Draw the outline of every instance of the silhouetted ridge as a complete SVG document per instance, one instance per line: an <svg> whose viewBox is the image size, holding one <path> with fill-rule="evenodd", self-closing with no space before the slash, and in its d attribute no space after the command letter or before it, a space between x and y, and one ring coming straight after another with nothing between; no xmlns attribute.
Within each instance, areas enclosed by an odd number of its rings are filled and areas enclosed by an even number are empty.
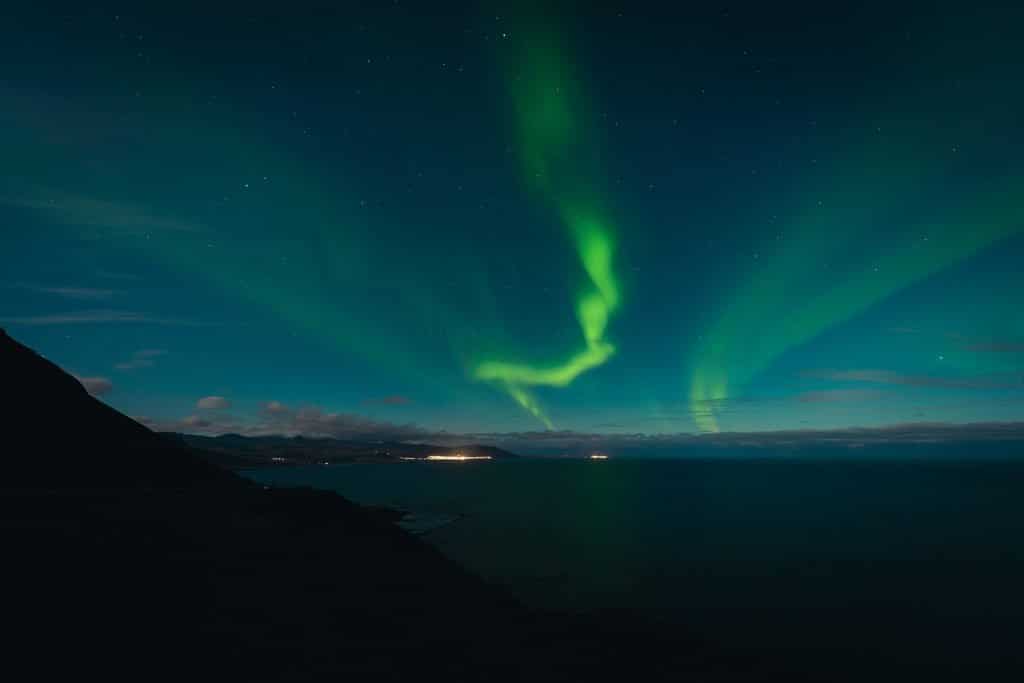
<svg viewBox="0 0 1024 683"><path fill-rule="evenodd" d="M206 480L224 479L227 475L198 456L190 449L157 434L91 396L77 379L0 330L0 372L8 388L4 398L5 441L22 444L21 448L8 450L4 464L6 487L128 486L178 486Z"/></svg>
<svg viewBox="0 0 1024 683"><path fill-rule="evenodd" d="M106 681L157 678L238 681L441 681L716 680L752 680L749 661L707 654L700 642L618 617L606 620L533 612L464 570L429 545L392 524L393 515L359 506L331 492L261 486L207 464L181 441L161 437L89 396L76 379L0 332L0 369L11 386L5 411L8 441L4 474L0 484L0 536L3 540L4 614L15 634L5 640L6 671L31 670L36 680L66 680L88 674Z"/></svg>

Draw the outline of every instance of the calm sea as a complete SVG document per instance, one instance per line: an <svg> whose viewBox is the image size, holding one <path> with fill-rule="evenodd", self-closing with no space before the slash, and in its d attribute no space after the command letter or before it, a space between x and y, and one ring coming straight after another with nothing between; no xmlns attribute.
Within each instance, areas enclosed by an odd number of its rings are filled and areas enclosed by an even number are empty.
<svg viewBox="0 0 1024 683"><path fill-rule="evenodd" d="M904 654L956 647L997 656L1016 644L1024 616L1024 463L748 460L616 460L600 461L524 459L512 461L348 465L260 470L250 475L264 483L330 488L357 502L393 506L411 511L410 526L454 559L535 605L565 609L594 610L617 608L636 610L748 647L811 649L857 660L885 656L898 642Z"/></svg>

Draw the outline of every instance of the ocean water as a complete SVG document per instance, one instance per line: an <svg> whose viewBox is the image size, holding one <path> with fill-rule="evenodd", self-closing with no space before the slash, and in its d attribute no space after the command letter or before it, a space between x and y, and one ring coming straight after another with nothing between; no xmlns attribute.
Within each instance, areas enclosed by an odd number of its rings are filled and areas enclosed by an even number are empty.
<svg viewBox="0 0 1024 683"><path fill-rule="evenodd" d="M812 650L877 665L897 649L904 656L935 656L938 649L960 648L969 656L1001 657L1015 645L1024 617L1024 462L919 461L622 459L603 461L525 459L487 462L370 464L268 469L250 473L258 481L279 485L304 485L332 489L357 502L394 506L411 512L409 526L454 559L534 605L569 610L631 609L713 638L751 648Z"/></svg>

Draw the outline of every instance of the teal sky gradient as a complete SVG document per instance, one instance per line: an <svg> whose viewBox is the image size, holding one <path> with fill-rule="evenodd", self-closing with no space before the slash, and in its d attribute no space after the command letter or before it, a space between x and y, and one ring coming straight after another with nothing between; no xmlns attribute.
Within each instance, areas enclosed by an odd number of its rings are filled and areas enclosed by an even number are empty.
<svg viewBox="0 0 1024 683"><path fill-rule="evenodd" d="M106 401L129 414L172 423L190 415L249 420L272 402L434 430L486 432L556 429L615 433L779 430L918 422L1010 421L1024 418L1024 202L1024 98L1019 87L1019 39L1024 9L959 3L714 10L644 4L608 10L581 4L452 3L446 12L378 2L315 13L254 8L243 16L187 2L173 10L70 4L62 13L19 7L0 29L0 58L17 67L0 87L0 326L78 375L110 379ZM231 408L211 416L195 405L204 396L225 396Z"/></svg>

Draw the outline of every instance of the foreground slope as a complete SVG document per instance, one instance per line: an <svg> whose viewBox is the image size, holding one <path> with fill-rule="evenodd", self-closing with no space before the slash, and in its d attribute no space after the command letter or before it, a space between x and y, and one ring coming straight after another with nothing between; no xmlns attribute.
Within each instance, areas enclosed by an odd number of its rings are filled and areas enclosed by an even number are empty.
<svg viewBox="0 0 1024 683"><path fill-rule="evenodd" d="M230 477L191 451L183 449L92 397L75 378L22 345L0 330L0 373L8 389L4 398L4 438L10 443L19 440L22 447L8 452L4 464L6 484L21 487L79 487L142 485L157 487L178 486L202 482L227 481Z"/></svg>
<svg viewBox="0 0 1024 683"><path fill-rule="evenodd" d="M526 610L498 590L478 580L381 515L323 491L266 489L214 467L186 446L153 433L89 396L73 377L0 332L0 369L19 389L5 407L5 475L0 486L0 531L3 537L5 618L16 634L6 642L8 670L30 665L35 681L63 674L140 679L175 675L233 680L316 680L343 675L366 680L573 680L639 677L644 680L752 680L746 661L717 655L676 632L654 630L622 616L599 620L550 615Z"/></svg>

